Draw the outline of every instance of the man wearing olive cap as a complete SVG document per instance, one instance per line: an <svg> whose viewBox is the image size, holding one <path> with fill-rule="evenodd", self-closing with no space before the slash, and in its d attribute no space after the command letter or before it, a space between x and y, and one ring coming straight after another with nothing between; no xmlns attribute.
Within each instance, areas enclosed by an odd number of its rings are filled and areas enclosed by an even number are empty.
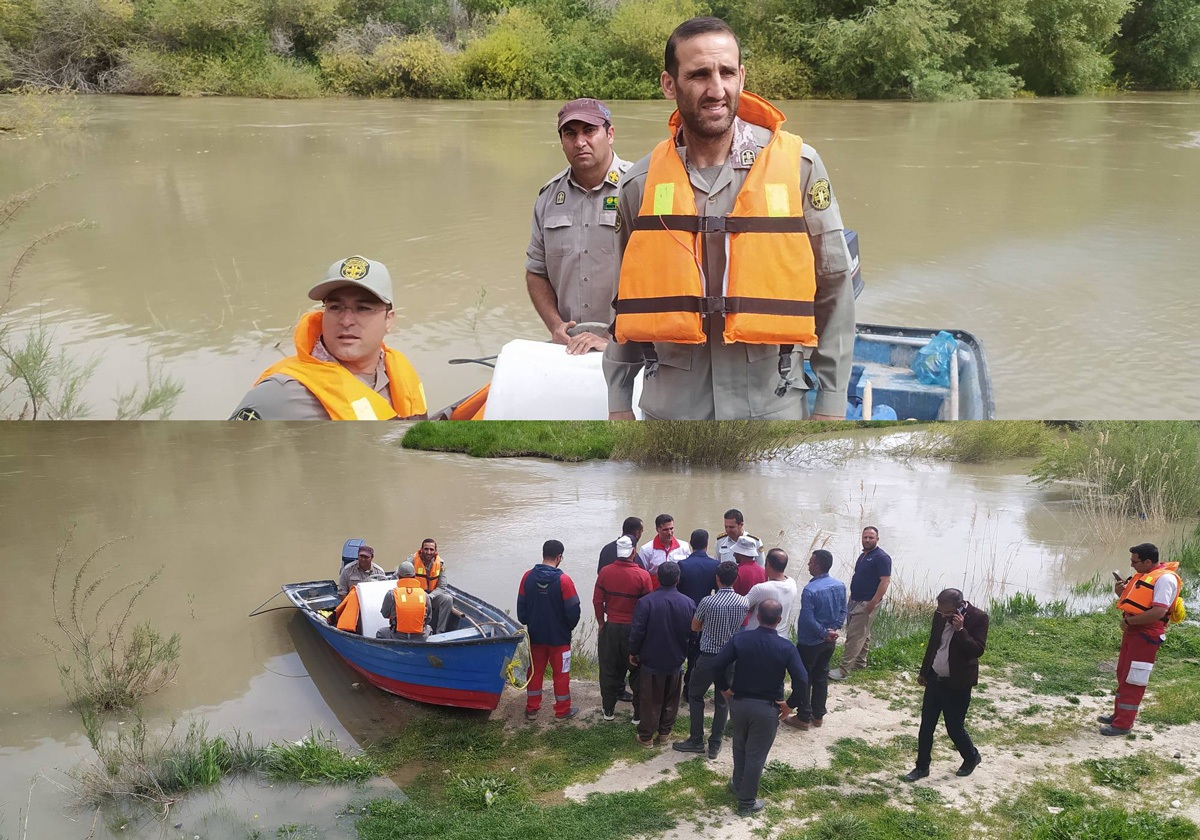
<svg viewBox="0 0 1200 840"><path fill-rule="evenodd" d="M608 325L612 318L611 302L615 294L618 268L617 243L617 186L621 176L632 164L617 157L611 148L614 136L609 109L597 99L583 98L568 102L558 113L557 127L561 145L569 166L543 185L534 206L531 239L527 249L526 280L531 300L555 343L566 345L568 354L576 355L605 348L608 337L586 332L570 338L568 331L578 323L597 322Z"/></svg>
<svg viewBox="0 0 1200 840"><path fill-rule="evenodd" d="M404 355L383 343L394 322L391 274L383 264L357 255L332 263L323 280L308 291L309 298L324 303L323 310L305 313L292 336L297 354L268 367L234 411L231 420L284 420L423 419L427 412L423 387L416 373Z"/></svg>

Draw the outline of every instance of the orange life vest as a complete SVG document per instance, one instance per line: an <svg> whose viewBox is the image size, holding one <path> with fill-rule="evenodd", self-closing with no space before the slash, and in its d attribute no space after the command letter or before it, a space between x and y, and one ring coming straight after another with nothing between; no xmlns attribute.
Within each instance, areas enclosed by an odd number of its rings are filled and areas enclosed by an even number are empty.
<svg viewBox="0 0 1200 840"><path fill-rule="evenodd" d="M434 560L427 571L419 552L416 552L412 558L417 578L421 579L421 585L426 592L430 592L437 588L442 570L443 565L439 555L435 556Z"/></svg>
<svg viewBox="0 0 1200 840"><path fill-rule="evenodd" d="M1177 571L1179 565L1176 561L1159 565L1144 574L1134 574L1125 587L1117 603L1118 609L1129 614L1140 615L1152 608L1154 584L1163 574L1173 574L1176 578L1179 587L1176 593L1182 593L1182 581ZM1181 596L1177 594L1177 600Z"/></svg>
<svg viewBox="0 0 1200 840"><path fill-rule="evenodd" d="M425 625L426 607L426 594L421 581L414 577L398 579L394 590L395 616L393 629L399 633L409 633L422 634Z"/></svg>
<svg viewBox="0 0 1200 840"><path fill-rule="evenodd" d="M335 610L336 624L337 628L352 633L357 633L360 614L360 606L356 587L352 586L345 597L339 604Z"/></svg>
<svg viewBox="0 0 1200 840"><path fill-rule="evenodd" d="M297 354L274 364L259 377L256 384L275 374L284 374L297 380L317 398L333 420L389 419L425 414L427 410L423 387L414 369L402 353L383 345L385 369L388 377L390 402L365 384L339 363L322 361L311 355L321 334L322 311L308 312L300 319L293 336Z"/></svg>
<svg viewBox="0 0 1200 840"><path fill-rule="evenodd" d="M814 258L804 218L804 198L799 187L802 139L780 128L786 118L776 107L752 93L742 92L737 115L745 121L771 130L774 135L755 160L728 216L699 216L693 190L674 141L682 119L677 110L669 120L671 135L652 151L642 202L622 260L615 307L614 333L617 341L705 344L704 315L724 313L724 343L816 345L814 307L816 284ZM709 297L703 272L700 233L725 232L727 269L721 296Z"/></svg>

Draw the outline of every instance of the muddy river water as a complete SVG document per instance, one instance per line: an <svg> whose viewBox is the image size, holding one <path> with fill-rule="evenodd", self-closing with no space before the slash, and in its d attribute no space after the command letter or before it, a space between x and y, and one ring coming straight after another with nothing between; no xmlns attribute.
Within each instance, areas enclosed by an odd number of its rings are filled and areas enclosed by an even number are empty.
<svg viewBox="0 0 1200 840"><path fill-rule="evenodd" d="M1065 596L1070 583L1127 563L1126 546L1144 539L1167 541L1169 534L1136 528L1101 542L1061 496L1028 483L1022 462L983 467L899 461L878 454L879 439L870 434L806 449L801 455L736 471L643 469L620 463L563 464L531 460L482 460L401 450L395 426L219 424L7 424L0 424L0 541L8 593L0 646L0 835L17 838L28 801L29 838L86 837L95 814L72 809L64 772L91 753L78 720L63 698L53 656L40 636L59 637L52 623L51 583L56 551L73 527L68 576L96 546L125 535L96 557L93 573L116 566L104 590L163 571L141 605L139 616L183 637L182 667L175 682L148 700L146 715L152 726L199 717L214 731L241 730L261 739L300 739L316 726L348 743L377 738L420 713L413 705L364 686L290 610L246 617L285 582L333 577L344 538L364 537L377 549L376 560L391 569L426 536L437 537L453 583L505 608L513 609L519 575L539 558L542 541L554 537L566 543L565 568L587 600L594 585L596 556L627 516L671 512L683 536L700 526L718 535L725 508L741 507L751 532L801 558L818 543L836 555L835 575L848 579L862 525L875 524L895 562L895 596L925 597L945 586L959 586L977 600L1024 589L1044 598ZM188 798L165 823L98 822L95 837L233 837L290 823L314 823L330 838L352 835L335 811L359 793L342 789L302 790L247 781ZM396 790L383 779L372 790Z"/></svg>
<svg viewBox="0 0 1200 840"><path fill-rule="evenodd" d="M398 318L393 342L411 356L435 409L472 391L487 378L478 366L449 367L448 359L493 354L511 337L545 338L525 291L523 268L532 203L540 186L565 165L553 129L558 103L196 100L88 97L71 106L87 116L80 131L23 140L0 138L0 197L48 180L71 176L36 201L0 240L0 266L7 267L38 232L82 218L96 225L49 242L23 272L14 305L18 328L44 323L73 354L100 359L86 396L95 417L113 417L113 394L143 379L148 356L159 360L185 385L176 418L225 418L262 369L290 350L291 328L308 303L305 293L333 260L358 252L388 263L396 282ZM783 102L791 127L822 152L847 225L860 231L866 291L858 302L860 322L967 329L985 342L1000 418L1193 418L1200 415L1200 389L1179 386L1200 366L1198 270L1200 251L1200 94L1192 92L1088 98L953 103ZM665 102L613 102L618 154L635 161L660 140L669 111Z"/></svg>

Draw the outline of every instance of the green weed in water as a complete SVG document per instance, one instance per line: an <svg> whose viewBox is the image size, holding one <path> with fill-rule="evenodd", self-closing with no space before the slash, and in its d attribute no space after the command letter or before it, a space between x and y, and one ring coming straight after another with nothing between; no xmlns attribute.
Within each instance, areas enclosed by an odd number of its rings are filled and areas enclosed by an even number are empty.
<svg viewBox="0 0 1200 840"><path fill-rule="evenodd" d="M277 781L312 783L337 783L357 781L364 781L380 773L382 768L375 759L367 755L348 756L337 746L335 738L318 729L312 731L308 737L296 743L272 743L265 751L263 758L263 768L269 777Z"/></svg>

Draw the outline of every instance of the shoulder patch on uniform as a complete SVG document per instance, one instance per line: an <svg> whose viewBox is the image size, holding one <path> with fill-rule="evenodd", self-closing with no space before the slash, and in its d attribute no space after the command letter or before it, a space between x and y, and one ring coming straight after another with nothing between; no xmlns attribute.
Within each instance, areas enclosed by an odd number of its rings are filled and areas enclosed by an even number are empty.
<svg viewBox="0 0 1200 840"><path fill-rule="evenodd" d="M235 415L233 419L239 421L258 421L263 419L254 408L247 407L242 409Z"/></svg>
<svg viewBox="0 0 1200 840"><path fill-rule="evenodd" d="M369 271L369 263L363 258L355 256L347 259L341 264L340 271L340 276L345 279L356 280L361 279L367 275Z"/></svg>
<svg viewBox="0 0 1200 840"><path fill-rule="evenodd" d="M740 154L740 161L742 166L752 166L756 159L757 154L755 150L751 149L744 149Z"/></svg>
<svg viewBox="0 0 1200 840"><path fill-rule="evenodd" d="M808 197L815 210L826 210L831 204L831 190L829 180L822 178L812 184L808 192Z"/></svg>
<svg viewBox="0 0 1200 840"><path fill-rule="evenodd" d="M565 191L560 190L556 195L554 201L554 205L564 205L566 196Z"/></svg>
<svg viewBox="0 0 1200 840"><path fill-rule="evenodd" d="M615 185L619 183L620 177L620 173L617 169L613 169L608 172L607 178L608 182Z"/></svg>
<svg viewBox="0 0 1200 840"><path fill-rule="evenodd" d="M621 173L628 171L632 166L634 162L622 160L618 165L618 168Z"/></svg>
<svg viewBox="0 0 1200 840"><path fill-rule="evenodd" d="M618 206L618 196L606 196L604 199L603 210L616 210Z"/></svg>

